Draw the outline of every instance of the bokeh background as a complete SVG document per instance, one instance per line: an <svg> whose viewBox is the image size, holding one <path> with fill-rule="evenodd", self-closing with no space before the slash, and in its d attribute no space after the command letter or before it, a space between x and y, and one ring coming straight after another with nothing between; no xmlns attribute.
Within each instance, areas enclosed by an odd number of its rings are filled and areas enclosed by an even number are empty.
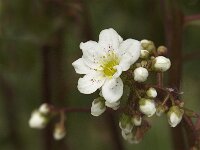
<svg viewBox="0 0 200 150"><path fill-rule="evenodd" d="M76 75L71 63L82 55L79 46L79 42L90 40L98 40L98 35L101 30L112 27L124 38L134 38L139 40L148 39L154 41L157 46L167 44L166 19L167 15L175 17L171 20L176 20L176 16L172 10L177 10L182 14L187 15L191 15L200 13L200 0L188 0L176 1L176 4L172 3L173 0L160 1L156 0L0 0L0 150L7 150L92 150L129 150L133 149L144 150L172 150L171 130L167 122L166 116L159 117L153 117L151 120L152 127L140 144L134 145L129 144L122 139L118 126L118 115L111 116L107 116L106 113L99 117L94 117L88 113L68 113L66 122L67 134L65 139L59 142L52 139L52 128L50 127L43 131L29 128L28 122L31 112L43 102L48 102L57 106L76 107L90 107L93 99L98 94L88 95L80 94L77 89L77 81L80 76ZM181 55L172 56L176 59L182 58L181 83L181 89L184 93L183 98L187 107L199 112L200 108L200 94L199 90L200 82L200 20L193 20L182 23L181 37L177 37L177 43L181 46L178 48L172 46L169 51L173 52L178 51ZM167 3L168 11L165 12L162 2Z"/></svg>

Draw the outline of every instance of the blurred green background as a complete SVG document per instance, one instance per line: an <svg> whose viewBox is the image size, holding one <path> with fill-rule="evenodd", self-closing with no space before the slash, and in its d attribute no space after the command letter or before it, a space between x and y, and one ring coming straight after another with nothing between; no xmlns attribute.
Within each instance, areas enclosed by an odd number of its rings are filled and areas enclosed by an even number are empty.
<svg viewBox="0 0 200 150"><path fill-rule="evenodd" d="M132 38L140 40L145 39L153 40L157 46L165 43L164 27L162 9L160 5L160 1L154 0L0 0L0 150L47 150L48 144L52 150L66 149L77 150L108 150L113 149L113 137L110 124L105 114L100 117L94 117L87 113L73 113L67 114L66 126L67 130L67 136L63 141L57 142L52 140L50 129L45 131L40 131L29 128L28 122L31 112L43 102L49 102L57 106L82 107L86 107L90 106L93 99L97 95L84 95L79 93L76 87L77 81L80 76L76 74L71 64L75 60L81 56L81 52L79 48L79 42L90 40L98 40L98 35L101 30L112 27L125 39ZM152 127L140 144L136 145L129 144L120 137L123 144L124 149L153 150L171 150L172 146L170 138L170 130L165 116L159 118L154 116L151 121ZM181 85L184 92L183 98L185 102L186 106L198 112L200 108L200 94L199 90L200 82L200 57L193 59L187 60L183 62L182 80ZM182 42L183 50L183 54L200 51L200 21L193 21L184 26ZM178 8L186 15L196 14L200 13L200 0L183 0L178 3ZM116 126L119 131L118 123L116 118Z"/></svg>

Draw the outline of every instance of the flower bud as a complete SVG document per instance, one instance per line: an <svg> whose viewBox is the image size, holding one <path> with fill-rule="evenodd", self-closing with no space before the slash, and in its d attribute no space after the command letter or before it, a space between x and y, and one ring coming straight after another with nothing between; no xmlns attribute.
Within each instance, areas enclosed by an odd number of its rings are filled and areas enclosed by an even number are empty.
<svg viewBox="0 0 200 150"><path fill-rule="evenodd" d="M147 59L149 56L149 52L146 50L141 50L140 57L140 58L145 59Z"/></svg>
<svg viewBox="0 0 200 150"><path fill-rule="evenodd" d="M149 117L153 116L154 115L156 111L155 102L153 100L149 99L148 99L143 98L139 100L139 108L141 112Z"/></svg>
<svg viewBox="0 0 200 150"><path fill-rule="evenodd" d="M135 69L134 72L134 80L138 82L142 82L146 81L149 74L148 75L148 70L147 69L142 67L139 67Z"/></svg>
<svg viewBox="0 0 200 150"><path fill-rule="evenodd" d="M157 71L161 71L162 72L166 71L170 68L171 64L171 63L170 59L167 58L163 56L159 56L155 58L154 61L154 69Z"/></svg>
<svg viewBox="0 0 200 150"><path fill-rule="evenodd" d="M66 134L66 132L65 128L63 124L57 123L59 124L56 124L54 129L53 136L55 140L60 140L64 138Z"/></svg>
<svg viewBox="0 0 200 150"><path fill-rule="evenodd" d="M98 116L102 114L104 111L105 113L106 107L105 106L105 102L103 98L101 97L98 98L93 100L95 101L92 102L91 110L91 114L94 116Z"/></svg>
<svg viewBox="0 0 200 150"><path fill-rule="evenodd" d="M32 128L41 129L45 128L48 121L46 117L37 110L36 110L32 112L31 117L29 120L29 126Z"/></svg>
<svg viewBox="0 0 200 150"><path fill-rule="evenodd" d="M155 50L155 46L153 42L145 39L141 41L141 43L142 49L146 50L150 53L151 53Z"/></svg>
<svg viewBox="0 0 200 150"><path fill-rule="evenodd" d="M122 129L122 133L121 131L122 135L122 138L123 136L124 140L128 141L130 144L137 144L141 141L137 140L137 138L135 136L133 132L127 133L125 133Z"/></svg>
<svg viewBox="0 0 200 150"><path fill-rule="evenodd" d="M105 105L108 107L114 109L112 110L117 110L120 106L120 101L119 101L112 103L111 103L107 101L105 101Z"/></svg>
<svg viewBox="0 0 200 150"><path fill-rule="evenodd" d="M170 108L167 114L168 118L168 121L171 127L175 127L181 122L184 111L177 106L174 106L170 107Z"/></svg>
<svg viewBox="0 0 200 150"><path fill-rule="evenodd" d="M47 114L50 112L50 108L48 104L47 103L43 103L39 108L39 112L46 115Z"/></svg>
<svg viewBox="0 0 200 150"><path fill-rule="evenodd" d="M123 136L124 140L129 140L133 138L133 133L132 132L126 133L122 130L121 134L122 132L122 138Z"/></svg>
<svg viewBox="0 0 200 150"><path fill-rule="evenodd" d="M133 123L132 125L131 117L127 115L123 114L122 115L119 122L119 127L122 129L125 134L126 132L126 134L131 132L133 128Z"/></svg>
<svg viewBox="0 0 200 150"><path fill-rule="evenodd" d="M132 120L132 123L136 126L140 126L142 122L142 117L138 115L134 115L136 116L133 116L131 120Z"/></svg>
<svg viewBox="0 0 200 150"><path fill-rule="evenodd" d="M156 89L151 87L151 88L148 89L146 93L148 97L153 98L155 98L157 96L157 92Z"/></svg>
<svg viewBox="0 0 200 150"><path fill-rule="evenodd" d="M167 48L164 46L159 46L157 50L158 55L166 55L167 53Z"/></svg>

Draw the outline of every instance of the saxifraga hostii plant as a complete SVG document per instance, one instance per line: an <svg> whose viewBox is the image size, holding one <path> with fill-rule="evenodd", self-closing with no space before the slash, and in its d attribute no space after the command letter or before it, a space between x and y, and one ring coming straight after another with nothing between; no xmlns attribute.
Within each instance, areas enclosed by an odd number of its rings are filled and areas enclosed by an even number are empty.
<svg viewBox="0 0 200 150"><path fill-rule="evenodd" d="M72 64L77 74L85 75L78 80L78 90L84 94L91 94L99 90L99 97L93 100L91 109L83 108L58 108L50 104L42 104L38 109L33 111L28 125L32 128L41 129L45 128L48 122L55 117L60 116L60 121L55 124L55 128L52 136L57 140L63 139L66 135L65 122L65 113L70 112L84 112L90 111L93 116L98 116L106 111L116 111L121 114L119 121L119 126L121 130L122 137L130 143L139 143L150 128L150 123L146 120L154 115L160 116L166 114L170 127L176 127L181 121L184 116L192 118L200 116L196 113L184 107L184 103L180 97L182 93L171 87L167 87L163 85L163 80L164 74L170 67L172 65L170 59L166 57L167 53L167 49L164 45L157 48L153 42L145 39L140 41L133 39L122 40L122 38L113 28L102 30L100 33L98 42L92 41L88 41L84 43L80 43L80 48L83 54L82 57L72 63ZM124 105L120 105L121 97L124 95L124 86L127 86L129 90L129 95ZM149 82L148 78L150 74L156 76L157 82L153 83Z"/></svg>

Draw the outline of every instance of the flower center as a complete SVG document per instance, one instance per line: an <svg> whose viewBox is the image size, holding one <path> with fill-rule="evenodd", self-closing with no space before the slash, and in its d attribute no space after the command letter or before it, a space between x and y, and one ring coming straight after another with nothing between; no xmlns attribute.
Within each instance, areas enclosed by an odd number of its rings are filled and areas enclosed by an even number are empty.
<svg viewBox="0 0 200 150"><path fill-rule="evenodd" d="M102 64L101 67L103 68L103 72L105 76L111 77L116 73L117 69L115 68L113 68L119 64L119 59L113 51L109 52L106 56L103 56Z"/></svg>

